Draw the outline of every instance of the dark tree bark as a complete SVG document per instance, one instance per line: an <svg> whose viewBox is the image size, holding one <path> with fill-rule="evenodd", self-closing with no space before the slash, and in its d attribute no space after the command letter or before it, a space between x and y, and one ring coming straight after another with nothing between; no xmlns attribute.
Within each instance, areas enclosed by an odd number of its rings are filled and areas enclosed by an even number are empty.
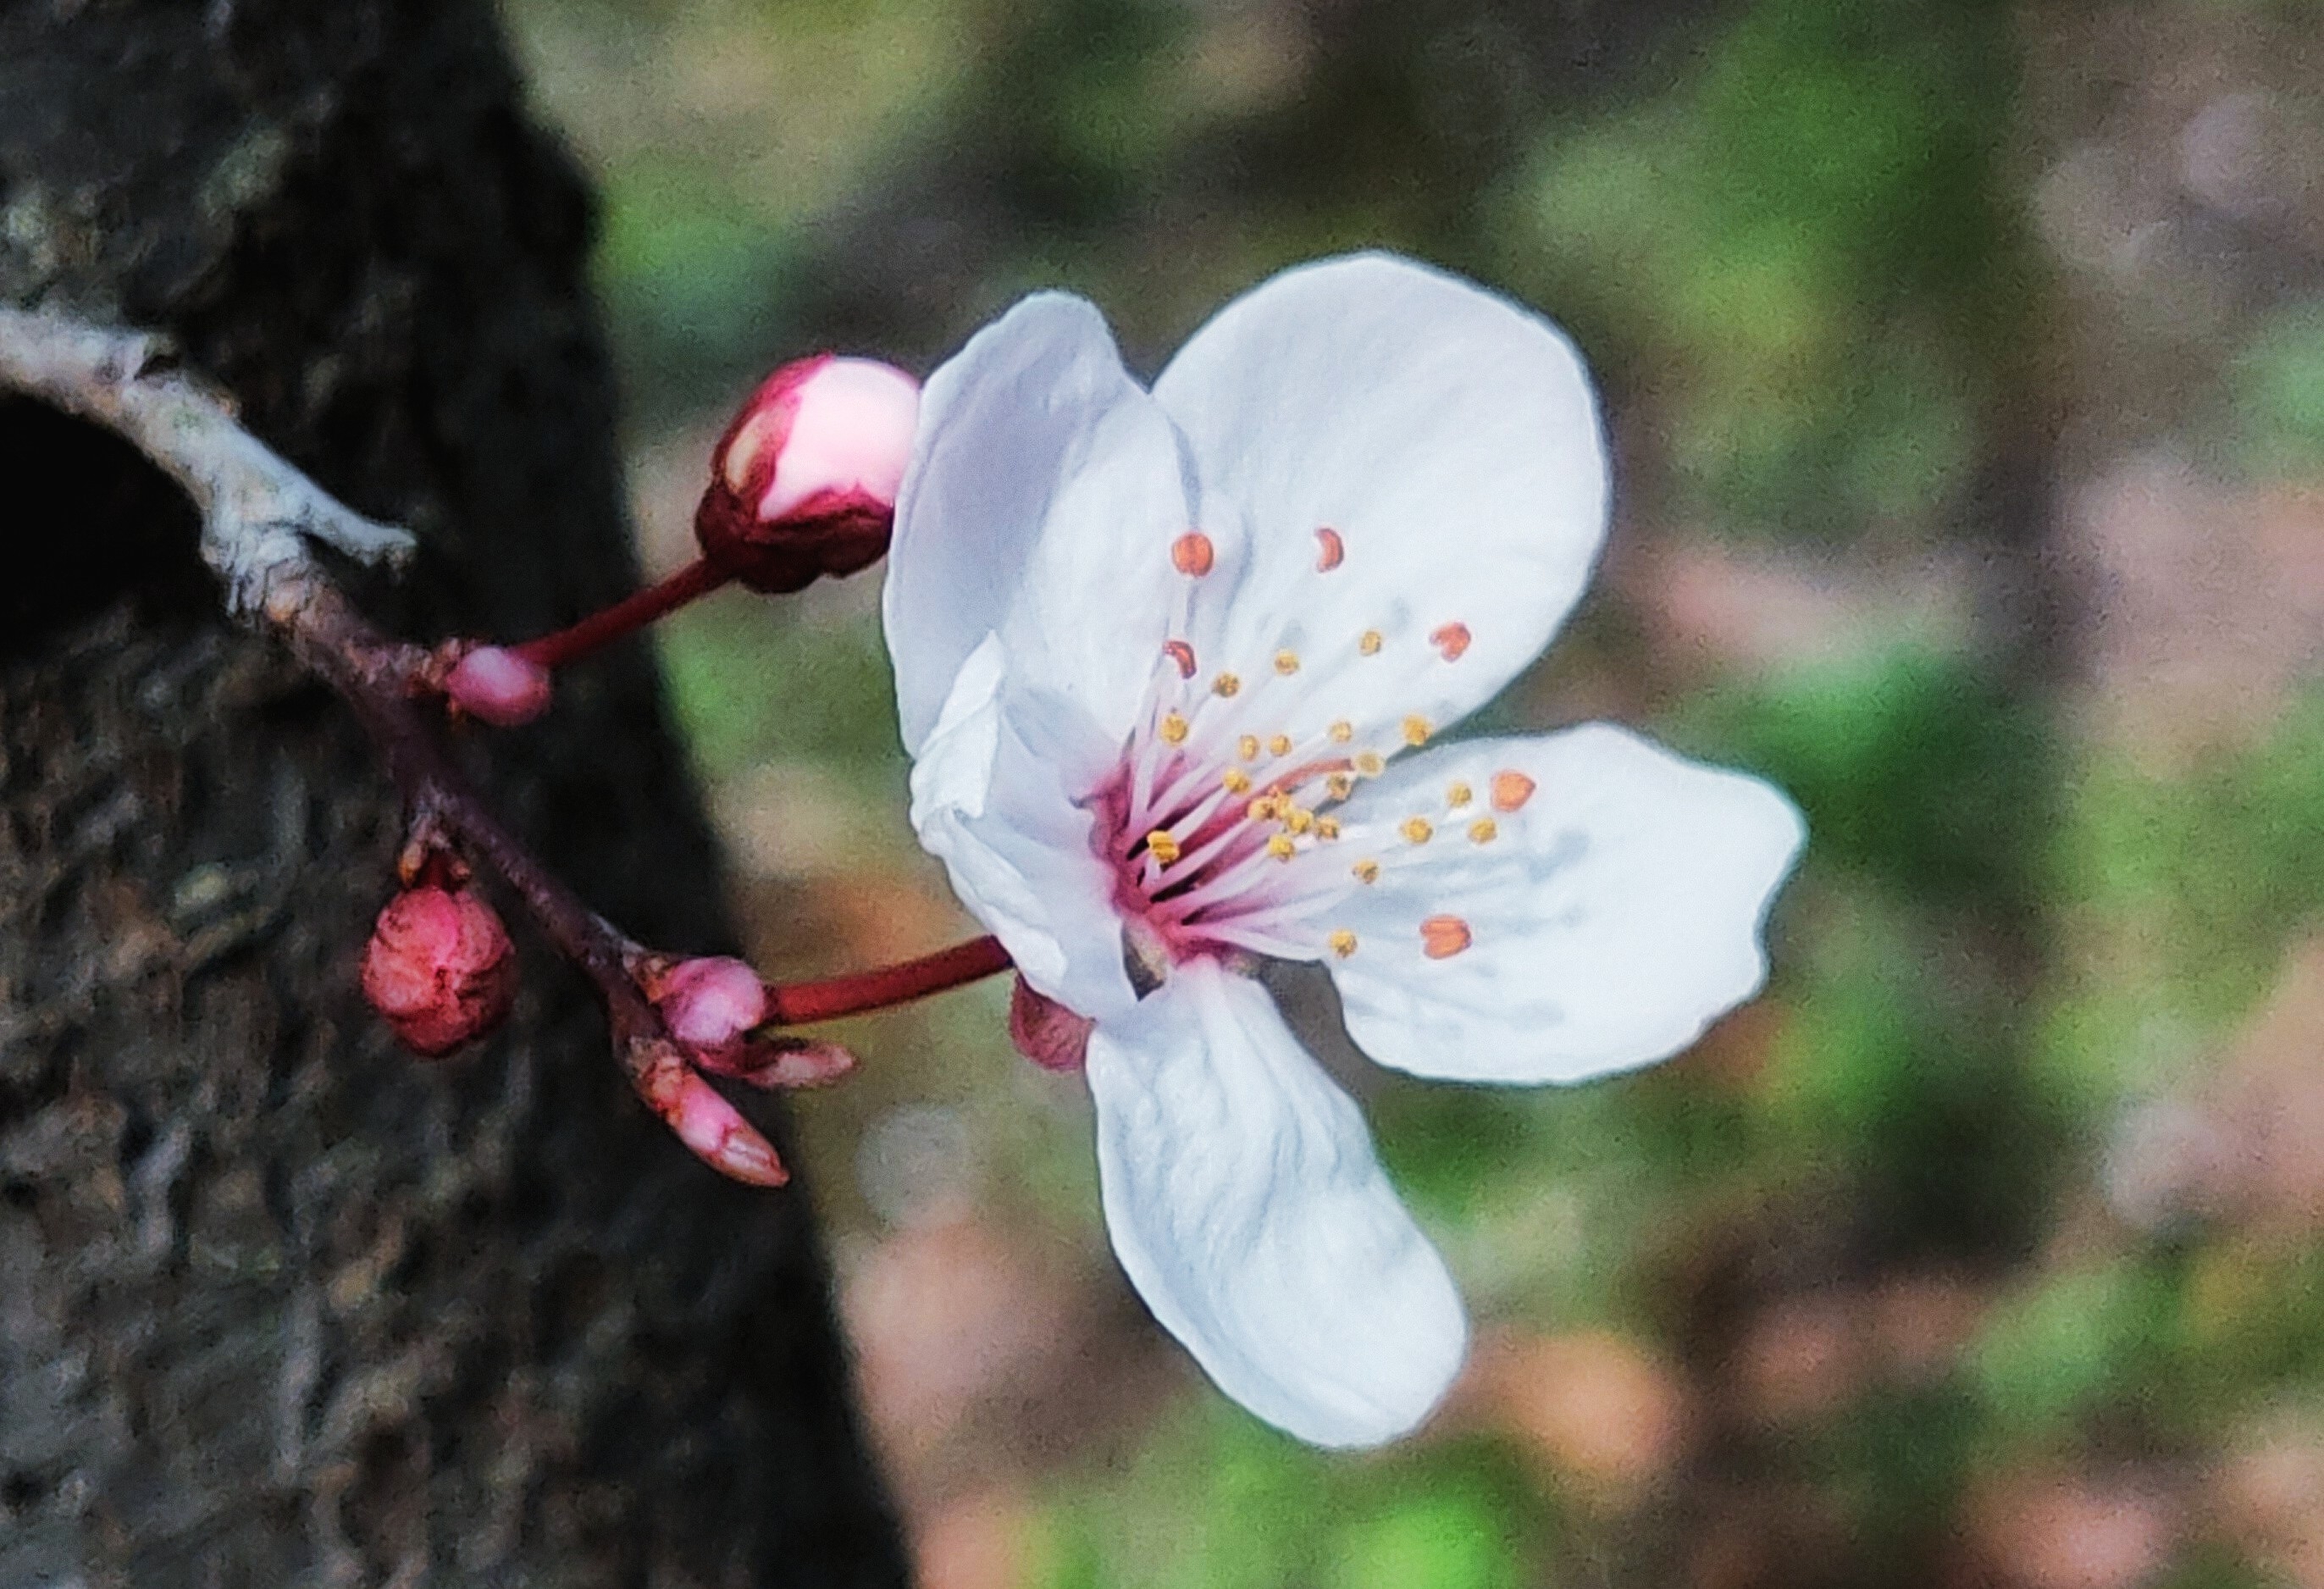
<svg viewBox="0 0 2324 1589"><path fill-rule="evenodd" d="M468 1057L429 1067L401 1055L357 997L353 970L400 834L397 801L348 716L265 641L228 625L195 551L191 510L123 445L23 402L0 403L0 1583L4 1584L696 1584L899 1583L895 1530L857 1435L807 1196L733 1187L693 1160L627 1091L585 984L529 946L525 994L506 1033ZM358 509L417 529L424 554L401 587L361 587L371 611L410 637L543 630L629 586L607 372L582 273L591 216L575 171L528 122L484 0L0 0L0 300L63 307L175 334L188 360L233 389L253 430ZM729 947L710 846L641 651L577 671L548 723L493 742L502 808L596 905L645 940L687 951Z"/></svg>

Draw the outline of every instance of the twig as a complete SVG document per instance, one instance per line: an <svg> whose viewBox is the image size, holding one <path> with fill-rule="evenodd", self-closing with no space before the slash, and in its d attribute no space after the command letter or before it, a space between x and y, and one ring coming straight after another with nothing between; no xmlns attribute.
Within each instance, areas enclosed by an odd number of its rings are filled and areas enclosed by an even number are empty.
<svg viewBox="0 0 2324 1589"><path fill-rule="evenodd" d="M410 534L347 509L240 425L232 399L176 365L165 338L109 328L60 313L0 308L0 383L121 434L183 487L201 513L203 558L225 584L232 611L249 615L266 608L273 586L312 567L306 541L319 541L361 562L401 565L415 549Z"/></svg>
<svg viewBox="0 0 2324 1589"><path fill-rule="evenodd" d="M615 1052L635 1090L665 1120L680 1126L698 1079L629 968L643 951L594 912L494 817L445 753L435 732L434 708L414 696L430 653L380 634L355 612L306 548L309 537L365 561L401 562L415 545L406 531L371 521L345 507L239 425L230 399L164 361L161 340L51 313L0 309L0 383L122 435L186 489L203 516L203 556L225 582L234 612L269 624L304 665L347 703L384 758L420 845L447 845L499 875L554 947L588 977L605 1003ZM743 1127L696 1151L731 1176L776 1185L784 1174L765 1141Z"/></svg>

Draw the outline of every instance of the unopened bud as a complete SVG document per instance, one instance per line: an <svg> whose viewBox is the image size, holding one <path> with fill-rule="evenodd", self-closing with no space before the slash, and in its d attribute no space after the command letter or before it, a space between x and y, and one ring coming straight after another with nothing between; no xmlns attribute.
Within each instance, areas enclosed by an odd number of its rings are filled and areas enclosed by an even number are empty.
<svg viewBox="0 0 2324 1589"><path fill-rule="evenodd" d="M466 652L447 675L445 688L447 697L463 711L495 726L516 726L535 719L548 709L554 690L549 670L504 647L481 646Z"/></svg>
<svg viewBox="0 0 2324 1589"><path fill-rule="evenodd" d="M891 531L896 496L911 454L918 420L919 384L905 372L877 361L823 355L785 365L760 385L713 453L713 479L696 511L696 539L709 562L753 588L774 595L801 589L821 576L855 573L885 553Z"/></svg>
<svg viewBox="0 0 2324 1589"><path fill-rule="evenodd" d="M467 890L448 891L432 884L404 890L380 912L362 965L362 984L365 996L408 1048L427 1058L442 1057L495 1029L508 1014L516 988L517 970L512 944L500 919L489 905Z"/></svg>
<svg viewBox="0 0 2324 1589"><path fill-rule="evenodd" d="M1095 1023L1032 989L1020 975L1015 980L1009 1015L1009 1031L1013 1045L1027 1058L1046 1069L1060 1072L1080 1071L1085 1065L1087 1044Z"/></svg>
<svg viewBox="0 0 2324 1589"><path fill-rule="evenodd" d="M744 1034L766 1019L767 992L756 972L745 963L729 956L692 958L676 965L662 978L655 998L670 1036L682 1046L704 1057L724 1055L740 1049Z"/></svg>
<svg viewBox="0 0 2324 1589"><path fill-rule="evenodd" d="M663 1117L684 1144L699 1158L729 1178L753 1185L774 1187L785 1184L789 1177L771 1144L699 1076L687 1069L680 1074L661 1107Z"/></svg>

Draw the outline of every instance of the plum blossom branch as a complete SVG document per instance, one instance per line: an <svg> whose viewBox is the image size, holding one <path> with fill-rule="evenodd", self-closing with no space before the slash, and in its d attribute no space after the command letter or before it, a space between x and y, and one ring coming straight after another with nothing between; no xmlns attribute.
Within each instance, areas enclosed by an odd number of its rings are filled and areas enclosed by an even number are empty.
<svg viewBox="0 0 2324 1589"><path fill-rule="evenodd" d="M0 309L0 389L12 389L121 435L184 488L202 516L202 556L225 584L230 611L274 631L301 664L344 699L374 743L406 803L410 835L398 865L408 890L478 864L499 877L555 948L589 979L605 1005L615 1056L634 1089L696 1154L730 1177L761 1186L781 1185L788 1176L770 1145L703 1079L697 1066L764 1085L787 1086L829 1079L846 1068L846 1056L826 1045L760 1042L752 1057L706 1056L677 1040L657 1001L672 984L670 957L650 954L602 918L497 818L448 757L437 733L446 656L384 635L360 615L309 550L316 541L366 563L401 566L416 547L410 532L349 510L241 426L231 397L178 365L165 339L55 312ZM547 642L577 656L605 632L626 628L731 577L705 564L677 582L622 605L613 620ZM784 990L769 988L768 1016L787 1020Z"/></svg>

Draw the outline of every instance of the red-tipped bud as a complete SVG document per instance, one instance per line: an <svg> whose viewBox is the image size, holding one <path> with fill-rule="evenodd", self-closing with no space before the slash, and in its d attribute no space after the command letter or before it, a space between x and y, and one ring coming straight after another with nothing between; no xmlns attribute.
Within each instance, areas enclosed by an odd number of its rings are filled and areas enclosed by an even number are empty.
<svg viewBox="0 0 2324 1589"><path fill-rule="evenodd" d="M1033 990L1019 975L1013 986L1009 1018L1009 1030L1013 1045L1027 1058L1046 1069L1061 1072L1079 1071L1084 1067L1088 1039L1095 1023Z"/></svg>
<svg viewBox="0 0 2324 1589"><path fill-rule="evenodd" d="M696 511L696 540L710 563L752 587L772 595L799 590L821 576L853 574L885 553L891 530L896 495L911 454L919 402L918 383L905 372L875 361L824 355L785 365L764 382L734 420L713 455L713 479Z"/></svg>
<svg viewBox="0 0 2324 1589"><path fill-rule="evenodd" d="M674 965L662 978L657 995L658 1006L671 1037L684 1047L705 1058L739 1051L743 1035L766 1019L768 1002L765 987L752 966L730 956L692 958Z"/></svg>
<svg viewBox="0 0 2324 1589"><path fill-rule="evenodd" d="M433 884L408 889L395 896L379 914L364 960L361 977L364 994L406 1046L425 1058L439 1058L494 1030L508 1014L516 988L517 970L512 944L500 919L488 905L468 890L449 891Z"/></svg>
<svg viewBox="0 0 2324 1589"><path fill-rule="evenodd" d="M682 1072L658 1107L680 1141L701 1159L732 1178L761 1187L779 1187L789 1178L773 1147L728 1102L697 1075L688 1070Z"/></svg>
<svg viewBox="0 0 2324 1589"><path fill-rule="evenodd" d="M467 651L446 676L446 694L454 705L470 715L496 726L516 726L534 720L549 707L553 688L549 670L504 647L481 646Z"/></svg>

